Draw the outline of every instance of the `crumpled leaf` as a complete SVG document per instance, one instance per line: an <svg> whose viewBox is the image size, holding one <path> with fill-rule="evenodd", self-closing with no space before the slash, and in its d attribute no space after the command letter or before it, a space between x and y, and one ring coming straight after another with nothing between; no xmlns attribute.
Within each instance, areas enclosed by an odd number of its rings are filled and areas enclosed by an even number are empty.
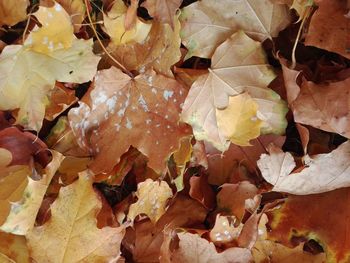
<svg viewBox="0 0 350 263"><path fill-rule="evenodd" d="M194 3L182 9L181 17L180 18L182 26L181 37L182 35L182 43L187 47L189 51L186 57L197 56L206 58L210 58L213 54L216 48L236 31L241 30L245 31L252 38L261 42L268 38L276 37L280 31L284 29L290 22L288 8L286 5L276 4L269 0L221 0L215 1L207 0L203 0Z"/></svg>
<svg viewBox="0 0 350 263"><path fill-rule="evenodd" d="M197 224L201 224L205 220L207 213L206 209L201 204L195 200L191 199L184 195L178 194L172 201L169 207L159 220L154 224L149 220L144 220L134 223L133 228L128 228L123 241L123 245L131 252L135 261L140 262L157 262L159 259L161 246L164 240L164 229L170 230L171 229L175 229L181 227L191 227Z"/></svg>
<svg viewBox="0 0 350 263"><path fill-rule="evenodd" d="M141 5L147 9L149 14L155 19L156 19L162 23L170 24L173 29L174 27L173 17L175 16L177 10L180 6L182 2L182 0L147 0Z"/></svg>
<svg viewBox="0 0 350 263"><path fill-rule="evenodd" d="M12 45L6 46L0 56L0 75L1 79L0 84L0 110L13 110L19 108L17 118L17 122L27 128L39 131L45 114L45 109L47 102L47 93L54 87L55 81L82 83L89 81L95 74L99 58L92 53L92 40L78 40L73 34L73 29L71 23L69 30L67 29L70 22L70 18L60 5L56 3L54 7L50 8L40 7L36 15L43 25L40 29L34 30L30 33L23 46L19 45ZM52 23L46 22L51 20L49 13L52 15Z"/></svg>
<svg viewBox="0 0 350 263"><path fill-rule="evenodd" d="M26 19L27 17L27 8L29 5L29 0L22 0L12 1L4 0L0 0L0 26L6 25L11 26L12 26Z"/></svg>
<svg viewBox="0 0 350 263"><path fill-rule="evenodd" d="M145 40L148 35L152 25L151 24L142 22L140 19L136 18L136 23L131 29L127 30L125 27L125 23L127 8L122 0L116 0L110 10L107 14L103 14L104 28L105 32L110 36L112 40L115 45L125 44L131 42L136 42L141 43Z"/></svg>
<svg viewBox="0 0 350 263"><path fill-rule="evenodd" d="M327 193L298 196L289 196L280 209L272 211L268 216L273 219L269 222L270 230L268 233L268 239L274 240L290 247L295 246L294 237L296 237L301 241L304 237L306 240L315 239L323 248L327 257L326 262L347 263L350 259L350 245L348 241L349 231L349 223L348 219L350 215L349 204L350 188L342 188Z"/></svg>
<svg viewBox="0 0 350 263"><path fill-rule="evenodd" d="M169 251L167 256L169 260L164 262L174 262L191 263L195 262L212 263L216 262L225 263L246 263L253 262L251 254L248 249L236 247L227 249L220 253L217 252L213 243L209 242L205 239L196 234L186 233L178 233L179 243L179 247L172 252Z"/></svg>
<svg viewBox="0 0 350 263"><path fill-rule="evenodd" d="M165 168L166 161L179 146L181 138L188 136L187 126L179 122L180 107L183 102L186 92L179 83L172 79L151 72L132 78L115 68L99 71L96 76L93 90L80 103L80 107L73 109L68 113L70 124L81 146L89 149L96 158L90 167L95 172L109 171L118 163L121 156L128 150L131 145L136 148L149 159L148 166L160 174ZM155 146L157 150L153 151Z"/></svg>
<svg viewBox="0 0 350 263"><path fill-rule="evenodd" d="M130 71L136 70L142 73L152 68L157 72L170 77L174 76L170 68L170 67L180 60L181 54L179 47L181 46L181 41L179 33L180 31L180 24L177 16L173 18L174 29L172 30L169 25L158 22L153 22L152 27L147 38L141 43L136 42L119 45L114 45L112 42L107 48L107 50ZM113 60L109 62L113 65Z"/></svg>
<svg viewBox="0 0 350 263"><path fill-rule="evenodd" d="M46 167L42 175L42 179L36 181L29 177L26 181L28 180L28 184L23 185L25 188L21 200L14 200L17 202L12 202L11 206L11 210L5 222L0 226L0 230L18 235L24 235L28 233L34 226L35 220L45 194L48 187L54 175L61 163L64 158L60 153L52 151L52 160ZM26 175L35 174L35 171L32 171Z"/></svg>
<svg viewBox="0 0 350 263"><path fill-rule="evenodd" d="M269 148L270 155L262 154L260 159L258 162L258 166L265 180L274 185L272 191L284 192L301 195L320 193L330 191L338 188L350 186L349 171L350 173L350 142L347 141L331 152L326 154L319 154L311 157L307 156L304 157L305 166L306 167L299 172L291 173L296 166L293 158L291 154L287 152L285 153L277 147L271 146Z"/></svg>
<svg viewBox="0 0 350 263"><path fill-rule="evenodd" d="M30 263L29 253L25 237L21 236L18 236L2 232L0 232L0 262L5 263L15 263L17 262Z"/></svg>
<svg viewBox="0 0 350 263"><path fill-rule="evenodd" d="M51 206L51 218L42 226L35 227L27 236L28 243L31 253L33 259L38 262L105 262L120 258L120 245L125 231L123 226L117 228L105 227L99 230L96 225L96 216L101 207L101 202L92 187L92 180L88 172L79 175L79 180L68 186L61 188L58 197Z"/></svg>
<svg viewBox="0 0 350 263"><path fill-rule="evenodd" d="M217 209L216 211L222 214L227 215L234 215L240 223L243 218L245 211L245 204L246 200L253 199L258 192L258 190L255 185L252 184L247 181L243 181L236 184L223 184L217 196Z"/></svg>
<svg viewBox="0 0 350 263"><path fill-rule="evenodd" d="M132 204L129 209L128 218L134 220L137 215L142 214L146 214L150 219L153 223L157 222L160 217L165 213L167 202L168 199L172 197L172 190L165 181L153 181L152 179L148 179L143 182L138 184L137 189L136 195L138 199L136 203Z"/></svg>
<svg viewBox="0 0 350 263"><path fill-rule="evenodd" d="M294 118L296 122L312 126L316 128L331 132L337 133L345 137L350 138L350 85L350 78L344 79L346 80L331 83L319 84L303 79L302 84L296 90L291 82L286 86L289 97L289 103L293 111ZM285 74L293 74L293 71L288 71L284 70Z"/></svg>
<svg viewBox="0 0 350 263"><path fill-rule="evenodd" d="M308 28L308 32L306 36L305 43L307 45L313 46L333 52L337 53L349 59L350 55L348 51L348 33L346 32L348 23L348 19L346 16L348 9L346 1L319 0L315 0L315 3L318 7L312 17Z"/></svg>
<svg viewBox="0 0 350 263"><path fill-rule="evenodd" d="M285 115L287 111L286 105L275 92L266 86L274 79L275 75L271 67L267 62L265 55L260 43L252 40L241 31L239 31L231 36L231 37L217 48L212 58L212 65L207 74L198 78L193 84L186 99L183 109L182 116L182 120L188 123L192 126L194 134L197 140L205 140L211 143L218 149L222 151L226 151L229 145L228 139L219 128L216 115L216 109L225 109L229 104L229 96L236 96L242 93L247 92L254 100L258 105L258 118L263 121L261 131L265 133L273 133L280 134L284 133L286 125ZM237 115L241 112L233 112Z"/></svg>

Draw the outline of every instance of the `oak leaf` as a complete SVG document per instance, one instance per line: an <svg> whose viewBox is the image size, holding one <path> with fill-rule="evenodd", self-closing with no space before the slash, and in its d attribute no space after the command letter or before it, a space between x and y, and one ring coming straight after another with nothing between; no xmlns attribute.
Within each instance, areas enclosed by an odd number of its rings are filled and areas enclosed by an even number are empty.
<svg viewBox="0 0 350 263"><path fill-rule="evenodd" d="M99 230L96 225L97 221L96 216L101 207L101 202L93 189L91 177L88 172L80 173L79 180L68 186L61 188L58 197L51 206L51 218L42 226L36 227L26 235L32 258L36 261L41 262L104 262L120 258L120 247L121 241L124 235L124 225L117 228L105 227Z"/></svg>
<svg viewBox="0 0 350 263"><path fill-rule="evenodd" d="M67 31L67 24L70 23L70 19L61 6L56 3L54 7L50 8L40 7L37 16L43 26L35 31L30 33L23 45L12 45L6 46L0 56L0 69L1 73L0 90L0 110L13 110L19 108L16 122L28 128L38 131L41 127L45 112L45 107L47 103L47 93L55 86L55 81L83 83L92 79L96 72L96 69L99 58L92 53L92 40L79 40L74 36L72 27ZM52 16L52 23L45 21L50 21L50 12Z"/></svg>
<svg viewBox="0 0 350 263"><path fill-rule="evenodd" d="M275 4L268 0L235 0L237 1L225 0L214 1L208 0L202 0L194 3L182 9L181 17L180 18L182 26L181 37L182 35L182 43L187 47L189 51L186 57L197 56L206 58L210 58L217 47L235 32L239 30L243 30L252 38L261 42L268 38L276 37L280 31L284 29L290 21L287 5Z"/></svg>
<svg viewBox="0 0 350 263"><path fill-rule="evenodd" d="M286 192L294 194L301 195L320 193L330 191L338 188L350 186L349 174L350 168L350 142L347 141L331 152L324 154L320 154L310 157L307 154L304 158L305 166L300 172L291 173L296 165L294 160L291 154L280 149L272 145L269 148L270 155L262 154L260 160L258 161L258 165L265 180L274 185L272 191Z"/></svg>
<svg viewBox="0 0 350 263"><path fill-rule="evenodd" d="M134 220L136 216L142 214L146 214L154 224L165 212L166 208L168 199L172 197L172 190L165 181L153 181L152 179L148 179L143 182L138 184L137 189L136 195L138 199L136 203L132 204L129 209L128 218Z"/></svg>
<svg viewBox="0 0 350 263"><path fill-rule="evenodd" d="M187 125L179 123L179 114L187 91L175 80L150 72L132 78L115 68L99 71L95 78L94 87L83 99L79 108L72 109L69 113L70 124L81 146L89 149L96 158L90 167L94 172L109 171L117 164L121 156L132 146L136 148L149 159L148 166L159 173L163 172L166 161L179 146L181 138L189 135Z"/></svg>
<svg viewBox="0 0 350 263"><path fill-rule="evenodd" d="M263 121L261 131L265 133L270 133L283 134L286 126L285 116L287 109L285 104L276 93L266 86L274 79L275 75L271 67L267 62L265 55L260 43L249 38L244 32L240 31L233 35L216 49L212 59L212 64L209 73L198 78L193 84L186 99L183 109L182 116L182 120L188 123L192 126L194 134L197 140L205 140L211 143L219 150L224 151L229 147L228 139L218 125L216 113L216 109L225 109L229 104L229 97L238 95L242 93L247 92L250 96L258 105L258 110L257 114L258 118ZM238 110L230 114L241 114ZM249 130L242 131L242 135Z"/></svg>

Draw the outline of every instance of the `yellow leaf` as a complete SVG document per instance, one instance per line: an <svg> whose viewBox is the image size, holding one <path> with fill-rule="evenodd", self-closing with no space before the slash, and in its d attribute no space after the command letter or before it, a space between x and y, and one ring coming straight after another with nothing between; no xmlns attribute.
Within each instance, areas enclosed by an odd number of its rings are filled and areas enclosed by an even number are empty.
<svg viewBox="0 0 350 263"><path fill-rule="evenodd" d="M216 49L212 59L212 63L208 73L199 77L192 85L183 107L181 119L191 125L195 136L197 140L205 140L213 144L218 150L223 151L227 150L229 145L227 134L222 132L218 125L216 113L216 109L225 109L229 104L229 98L247 92L250 96L258 105L258 111L257 115L262 122L261 132L266 133L283 134L285 130L287 123L285 116L288 110L285 103L278 94L268 88L269 83L275 78L275 74L272 68L268 63L265 53L260 43L247 36L243 31L239 31L229 38ZM242 129L243 133L250 132Z"/></svg>
<svg viewBox="0 0 350 263"><path fill-rule="evenodd" d="M28 184L25 189L22 196L21 200L12 203L11 207L11 211L4 224L0 228L2 231L19 235L24 235L32 228L33 228L37 213L40 207L45 194L51 180L61 163L64 157L60 153L52 151L53 158L51 162L45 168L44 173L39 181L35 181L28 176ZM25 174L29 176L29 173Z"/></svg>
<svg viewBox="0 0 350 263"><path fill-rule="evenodd" d="M96 216L102 205L92 186L92 180L88 172L80 174L79 180L66 187L62 187L58 197L51 207L51 218L43 226L37 227L27 234L28 245L31 251L31 255L35 262L59 263L78 262L113 262L120 257L120 246L125 230L123 226L117 228L105 227L101 229L97 228Z"/></svg>
<svg viewBox="0 0 350 263"><path fill-rule="evenodd" d="M142 22L139 18L136 18L136 22L133 28L126 30L125 25L125 20L126 16L127 8L122 0L117 0L114 4L111 9L107 14L103 14L104 26L105 31L111 38L114 44L117 45L123 44L131 42L136 42L140 43L144 41L148 35L152 25L151 24Z"/></svg>
<svg viewBox="0 0 350 263"><path fill-rule="evenodd" d="M250 146L249 140L256 138L260 135L260 130L262 123L257 116L258 105L247 93L243 93L234 97L229 97L229 105L224 109L216 109L216 115L218 126L223 135L235 144L242 146Z"/></svg>
<svg viewBox="0 0 350 263"><path fill-rule="evenodd" d="M12 26L26 19L27 15L27 14L26 10L29 5L29 0L18 0L14 1L4 0L0 0L0 26L5 25Z"/></svg>
<svg viewBox="0 0 350 263"><path fill-rule="evenodd" d="M148 179L143 182L138 184L138 188L136 194L138 201L130 206L129 212L127 217L132 220L138 215L143 213L147 215L154 224L165 212L166 208L167 200L172 197L172 190L165 181L153 181L152 179Z"/></svg>
<svg viewBox="0 0 350 263"><path fill-rule="evenodd" d="M25 47L27 47L34 51L46 54L61 49L66 49L72 46L72 43L74 39L73 30L73 26L71 22L70 17L63 7L56 2L54 6L49 8L40 6L38 11L33 14L39 21L42 25L42 28L35 27L24 43Z"/></svg>

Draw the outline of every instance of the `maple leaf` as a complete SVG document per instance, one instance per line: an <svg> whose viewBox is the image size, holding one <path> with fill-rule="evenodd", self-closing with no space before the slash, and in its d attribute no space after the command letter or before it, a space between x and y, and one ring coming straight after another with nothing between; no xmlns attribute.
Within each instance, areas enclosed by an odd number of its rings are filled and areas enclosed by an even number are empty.
<svg viewBox="0 0 350 263"><path fill-rule="evenodd" d="M14 1L0 0L0 26L6 25L11 26L12 26L26 19L27 17L27 8L29 5L29 0L22 0Z"/></svg>
<svg viewBox="0 0 350 263"><path fill-rule="evenodd" d="M140 214L145 214L149 217L152 222L156 222L164 213L166 208L167 200L172 197L172 190L165 181L153 181L152 179L148 179L143 182L138 184L138 188L136 194L138 201L130 206L128 216L129 219L134 220L135 217Z"/></svg>
<svg viewBox="0 0 350 263"><path fill-rule="evenodd" d="M217 48L212 58L212 65L208 74L200 77L194 82L185 101L182 114L182 119L191 125L195 136L197 140L205 140L211 143L218 149L222 151L226 151L229 145L228 141L230 138L226 137L218 125L216 109L225 109L229 104L229 97L238 95L245 92L258 104L258 110L257 114L258 118L263 121L261 131L265 133L274 133L279 134L283 133L287 123L284 117L287 111L286 105L275 92L266 87L273 80L275 76L270 65L266 61L265 55L260 43L251 39L241 31L233 35ZM243 141L243 138L235 138L235 142ZM233 119L235 114L242 114L239 112L231 112ZM240 131L241 136L245 136L244 133L249 131ZM243 109L249 112L251 109ZM255 125L260 125L258 121ZM247 105L251 107L251 103Z"/></svg>
<svg viewBox="0 0 350 263"><path fill-rule="evenodd" d="M179 48L181 44L180 34L179 36L180 28L178 17L174 17L174 29L173 31L169 25L158 22L154 22L148 36L142 44L137 42L120 45L114 45L112 42L107 48L107 50L130 71L136 70L142 73L152 68L157 72L170 77L174 76L170 68L170 67L180 60L181 54ZM112 65L113 65L113 61L109 61Z"/></svg>
<svg viewBox="0 0 350 263"><path fill-rule="evenodd" d="M333 52L335 52L347 58L350 58L347 47L348 43L348 34L345 32L348 24L348 18L344 15L347 13L347 9L346 2L339 1L323 0L315 0L315 3L318 7L312 17L308 28L308 32L305 39L305 45L313 46ZM332 17L332 19L328 18Z"/></svg>
<svg viewBox="0 0 350 263"><path fill-rule="evenodd" d="M133 27L127 30L125 23L127 11L128 9L122 0L116 0L110 10L107 14L103 14L104 28L105 32L110 36L114 44L117 45L123 44L131 42L136 42L140 43L144 41L148 35L152 25L151 24L142 22L140 19L136 18L135 17L136 21Z"/></svg>
<svg viewBox="0 0 350 263"><path fill-rule="evenodd" d="M62 161L64 157L59 153L52 151L52 161L48 164L43 172L41 180L36 181L29 177L25 181L29 182L24 185L25 188L21 197L20 200L16 200L11 203L11 210L5 222L0 227L2 231L19 235L24 235L28 233L34 226L35 220L41 204L47 189L54 175ZM35 171L31 171L25 175L31 176L32 172L35 176Z"/></svg>
<svg viewBox="0 0 350 263"><path fill-rule="evenodd" d="M177 10L180 6L182 2L182 0L147 0L141 5L144 7L148 10L148 12L152 17L156 19L162 23L166 23L170 25L173 29L174 27L174 23L173 18L175 15Z"/></svg>
<svg viewBox="0 0 350 263"><path fill-rule="evenodd" d="M35 227L32 231L27 234L28 245L31 251L31 255L34 260L40 262L77 262L81 261L88 262L105 262L111 260L117 260L120 256L120 246L122 238L124 235L124 226L116 228L106 227L98 229L96 225L96 216L101 207L101 202L93 189L91 176L86 172L79 175L79 180L68 186L61 188L58 197L51 206L51 218L42 226Z"/></svg>
<svg viewBox="0 0 350 263"><path fill-rule="evenodd" d="M19 236L6 233L2 232L0 232L0 262L7 263L15 263L17 262L30 263L29 253L25 237L23 236Z"/></svg>
<svg viewBox="0 0 350 263"><path fill-rule="evenodd" d="M240 223L243 218L245 211L245 204L246 200L251 199L259 192L255 185L252 184L247 181L243 181L237 184L223 184L219 192L216 197L217 201L217 212L229 215L234 215Z"/></svg>
<svg viewBox="0 0 350 263"><path fill-rule="evenodd" d="M349 176L348 175L350 168L349 164L350 156L350 142L348 141L339 146L338 148L327 154L320 154L310 157L305 155L304 160L306 166L302 171L295 173L291 173L295 166L295 161L290 153L285 153L278 148L271 145L269 148L270 155L263 154L258 162L258 165L265 180L274 185L273 191L287 192L289 193L302 195L320 193L330 191L342 187L346 187L350 186Z"/></svg>
<svg viewBox="0 0 350 263"><path fill-rule="evenodd" d="M280 208L269 213L269 218L271 218L270 227L268 234L268 238L288 246L293 244L292 237L304 238L304 240L308 240L312 239L317 241L322 247L326 254L326 262L335 262L344 263L349 262L350 256L350 248L348 240L349 232L348 221L349 215L349 200L350 188L344 188L327 193L297 196L289 196L285 203Z"/></svg>
<svg viewBox="0 0 350 263"><path fill-rule="evenodd" d="M55 81L83 83L89 81L95 74L97 65L99 58L92 53L92 40L77 40L73 34L72 24L67 30L70 19L61 6L56 3L54 7L50 8L41 7L36 14L39 20L44 25L39 29L30 33L23 46L19 45L14 45L6 46L0 56L0 69L1 73L0 90L0 110L13 110L19 108L17 118L17 122L27 128L39 131L45 114L46 95L55 86ZM54 17L50 23L50 14ZM57 14L58 18L54 18Z"/></svg>
<svg viewBox="0 0 350 263"><path fill-rule="evenodd" d="M189 51L186 57L197 56L206 58L210 58L214 52L217 46L223 42L235 32L239 30L243 30L252 38L261 42L268 38L276 37L280 31L284 29L290 22L288 9L287 5L275 4L268 0L239 0L235 1L227 0L214 1L208 0L202 0L194 3L182 9L180 18L182 26L181 36L183 44L187 47Z"/></svg>
<svg viewBox="0 0 350 263"><path fill-rule="evenodd" d="M216 262L229 263L245 263L252 262L252 257L250 252L248 249L236 247L227 249L220 253L217 252L213 243L209 242L205 239L196 234L186 233L178 233L179 243L179 247L171 252L169 251L166 255L162 254L163 258L168 258L168 262L184 262L182 263L199 262L212 263Z"/></svg>
<svg viewBox="0 0 350 263"><path fill-rule="evenodd" d="M91 93L86 95L78 108L72 109L69 113L70 124L82 147L88 147L95 156L95 161L90 165L94 172L110 171L124 153L128 150L131 145L136 148L149 159L148 166L160 174L164 170L166 161L179 146L181 138L188 136L188 129L186 125L179 123L180 106L183 102L186 92L179 83L172 79L150 72L132 78L115 68L111 68L97 73Z"/></svg>
<svg viewBox="0 0 350 263"><path fill-rule="evenodd" d="M82 25L81 25L85 18L86 12L86 7L84 3L84 0L54 0L58 3L65 9L70 16L74 27L74 31L75 33L79 32L80 29Z"/></svg>
<svg viewBox="0 0 350 263"><path fill-rule="evenodd" d="M350 138L350 117L349 113L350 105L350 86L349 88L350 78L340 81L331 83L319 84L303 79L300 86L296 84L295 80L288 82L286 86L287 92L289 98L288 101L293 112L293 115L296 122L312 126L316 128L331 132L337 133L345 137ZM284 74L294 76L299 73L296 71L284 69Z"/></svg>
<svg viewBox="0 0 350 263"><path fill-rule="evenodd" d="M228 243L233 241L238 238L240 233L242 229L243 224L241 224L237 226L233 225L236 223L236 218L233 216L221 216L219 213L216 218L215 224L213 228L211 230L209 235L212 242L220 244L224 243Z"/></svg>

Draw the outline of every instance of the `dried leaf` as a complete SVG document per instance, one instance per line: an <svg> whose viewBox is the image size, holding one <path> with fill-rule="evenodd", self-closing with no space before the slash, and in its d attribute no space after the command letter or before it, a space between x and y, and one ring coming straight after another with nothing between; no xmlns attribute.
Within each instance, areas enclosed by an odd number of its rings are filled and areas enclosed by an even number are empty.
<svg viewBox="0 0 350 263"><path fill-rule="evenodd" d="M22 0L12 1L4 0L0 0L0 26L1 26L5 25L12 26L26 19L27 17L27 8L29 5L29 0Z"/></svg>
<svg viewBox="0 0 350 263"><path fill-rule="evenodd" d="M267 61L263 50L260 43L253 41L241 31L232 36L217 48L212 58L212 65L208 74L200 77L194 82L186 99L182 114L182 119L186 122L192 125L193 131L197 140L205 140L211 143L218 149L222 151L227 150L229 145L228 140L218 126L216 114L216 109L225 109L229 104L229 97L238 95L242 93L247 92L254 100L258 105L258 118L263 121L261 131L265 133L270 133L283 134L287 123L284 117L287 111L285 104L275 92L267 88L267 85L274 79L275 75ZM241 112L233 112L237 115ZM243 134L248 131L242 131Z"/></svg>
<svg viewBox="0 0 350 263"><path fill-rule="evenodd" d="M252 38L261 42L268 38L276 37L280 31L284 29L290 22L288 8L286 5L276 4L269 0L235 0L237 1L225 0L214 1L208 0L203 0L194 3L183 9L180 18L182 26L182 43L187 47L189 51L186 57L197 56L206 58L210 58L217 47L235 32L239 30L243 30Z"/></svg>
<svg viewBox="0 0 350 263"><path fill-rule="evenodd" d="M146 181L138 184L138 188L136 194L138 199L136 203L132 204L129 209L128 218L134 220L136 216L142 214L146 214L150 219L153 223L157 222L160 217L165 213L167 202L168 199L172 197L172 190L165 181L154 181L151 179L147 179Z"/></svg>
<svg viewBox="0 0 350 263"><path fill-rule="evenodd" d="M14 263L18 262L25 263L30 263L29 253L25 237L21 236L18 236L2 232L0 232L0 262L5 263Z"/></svg>
<svg viewBox="0 0 350 263"><path fill-rule="evenodd" d="M106 227L99 230L96 225L96 216L101 207L101 203L93 189L92 184L92 180L87 171L79 176L79 180L68 186L61 188L60 193L58 197L51 207L51 219L42 226L36 227L27 235L28 243L31 251L31 255L34 260L40 262L104 262L120 258L120 247L121 241L124 235L124 226L117 228Z"/></svg>
<svg viewBox="0 0 350 263"><path fill-rule="evenodd" d="M84 98L87 103L81 101L79 108L72 109L69 113L70 124L81 146L89 149L96 157L90 168L97 173L104 171L109 172L131 145L136 148L149 159L149 167L161 174L164 170L166 161L179 146L181 138L188 136L187 126L179 122L180 106L183 102L186 92L179 83L172 79L151 72L132 78L115 68L100 71L95 78L94 89Z"/></svg>
<svg viewBox="0 0 350 263"><path fill-rule="evenodd" d="M295 166L294 159L290 153L285 153L281 150L273 146L269 148L270 155L263 154L258 162L258 165L265 180L274 185L273 191L286 192L294 194L301 195L320 193L330 191L338 188L350 186L349 174L350 168L350 142L347 141L339 146L338 148L327 154L320 154L310 157L308 156L304 157L306 166L302 171L295 173L291 173Z"/></svg>

